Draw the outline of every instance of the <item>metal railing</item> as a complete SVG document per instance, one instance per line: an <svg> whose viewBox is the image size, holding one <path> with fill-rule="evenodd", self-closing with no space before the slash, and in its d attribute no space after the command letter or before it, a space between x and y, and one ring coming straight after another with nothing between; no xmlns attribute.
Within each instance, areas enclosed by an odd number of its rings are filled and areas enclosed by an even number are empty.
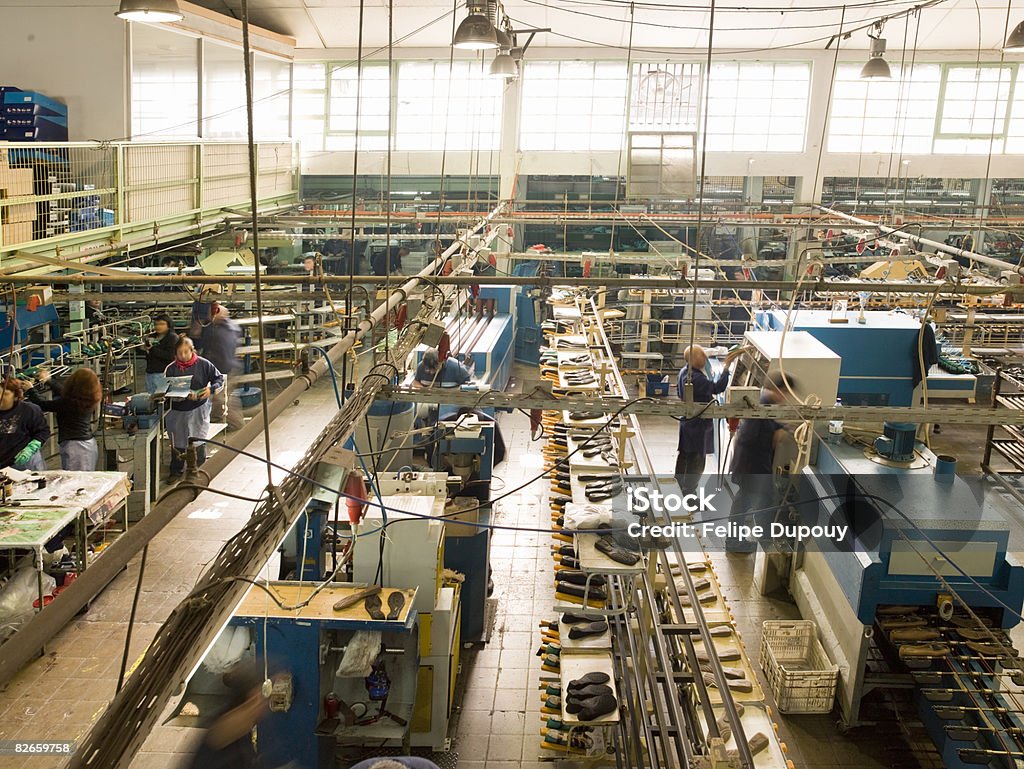
<svg viewBox="0 0 1024 769"><path fill-rule="evenodd" d="M227 207L249 208L248 157L245 142L104 143L0 143L0 255L46 241L46 246L71 245L117 239L129 231L154 230L176 223L190 225L206 224ZM260 205L297 201L299 187L297 146L291 142L259 143L257 155L257 186Z"/></svg>

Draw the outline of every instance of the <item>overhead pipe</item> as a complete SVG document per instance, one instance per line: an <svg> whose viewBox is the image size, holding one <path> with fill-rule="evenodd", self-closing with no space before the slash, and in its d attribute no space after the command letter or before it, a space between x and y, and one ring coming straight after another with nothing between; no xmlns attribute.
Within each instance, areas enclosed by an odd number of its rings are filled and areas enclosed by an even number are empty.
<svg viewBox="0 0 1024 769"><path fill-rule="evenodd" d="M814 205L815 208L827 214L839 217L858 225L878 230L885 234L908 240L922 246L934 248L938 251L954 256L965 258L1003 270L1010 271L1024 275L1024 265L1018 265L963 249L958 248L936 241L924 238L902 230L864 219L820 205Z"/></svg>
<svg viewBox="0 0 1024 769"><path fill-rule="evenodd" d="M188 504L195 500L203 490L190 488L172 488L151 511L119 538L52 603L32 617L27 624L3 645L0 657L0 685L6 683L27 663L38 655L47 643L64 627ZM390 294L387 300L330 348L306 373L297 376L290 385L268 404L268 417L271 422L324 375L361 339L403 302L420 284L423 278L433 279L433 275L463 244L457 243ZM259 414L226 440L226 448L213 454L201 469L207 484L237 457L235 450L245 450L263 431L263 416ZM494 210L474 228L473 233L486 225L499 209Z"/></svg>

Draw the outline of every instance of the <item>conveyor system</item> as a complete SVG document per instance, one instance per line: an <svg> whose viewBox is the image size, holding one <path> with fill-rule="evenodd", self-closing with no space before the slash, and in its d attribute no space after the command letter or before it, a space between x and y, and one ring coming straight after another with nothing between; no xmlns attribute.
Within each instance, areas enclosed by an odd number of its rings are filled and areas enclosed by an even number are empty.
<svg viewBox="0 0 1024 769"><path fill-rule="evenodd" d="M983 481L935 473L936 455L919 443L915 468L880 465L857 446L820 444L816 463L804 469L799 479L800 522L849 524L851 532L840 542L818 538L812 546L796 545L788 582L803 616L818 620L826 649L841 670L838 697L842 723L849 727L862 723L862 701L875 688L912 686L919 712L947 767L987 764L1002 767L1018 766L1024 756L1019 703L1009 683L1021 679L1017 657L1004 631L1018 623L1024 596L1024 569L1008 550L1010 511L1001 497L987 491Z"/></svg>

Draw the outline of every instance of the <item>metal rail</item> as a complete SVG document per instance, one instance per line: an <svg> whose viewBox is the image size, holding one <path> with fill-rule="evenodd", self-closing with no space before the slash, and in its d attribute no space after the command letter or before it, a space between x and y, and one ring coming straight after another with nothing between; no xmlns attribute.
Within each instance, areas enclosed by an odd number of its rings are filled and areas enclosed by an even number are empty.
<svg viewBox="0 0 1024 769"><path fill-rule="evenodd" d="M529 393L484 392L449 390L442 394L426 390L392 388L386 391L389 400L445 404L478 408L563 410L578 409L613 411L622 408L624 414L672 417L692 417L699 413L708 418L777 419L781 421L843 419L848 423L879 423L897 418L904 421L946 424L1003 424L1024 425L1024 410L994 410L984 405L909 407L883 406L842 406L826 405L811 407L789 404L765 405L687 403L676 398L644 399L624 405L616 398L575 395L558 399L540 389Z"/></svg>

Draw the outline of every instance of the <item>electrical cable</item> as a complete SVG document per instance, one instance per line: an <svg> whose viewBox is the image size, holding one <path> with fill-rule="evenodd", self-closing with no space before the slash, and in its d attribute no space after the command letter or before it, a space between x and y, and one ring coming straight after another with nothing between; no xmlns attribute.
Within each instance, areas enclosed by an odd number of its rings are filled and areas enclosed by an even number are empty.
<svg viewBox="0 0 1024 769"><path fill-rule="evenodd" d="M264 312L259 242L258 209L258 180L257 151L255 139L253 93L253 56L250 44L250 30L248 10L248 0L241 0L241 15L243 50L244 59L243 68L245 80L249 186L250 203L252 219L252 236L253 250L256 257L253 261L254 273L254 282L257 316L257 337L260 360L260 381L262 392L261 402L264 443L267 460L272 456L271 446L268 386L266 371L265 331L263 321ZM267 481L269 489L274 487L272 472L268 465L267 470ZM229 394L225 392L225 401L230 400Z"/></svg>

